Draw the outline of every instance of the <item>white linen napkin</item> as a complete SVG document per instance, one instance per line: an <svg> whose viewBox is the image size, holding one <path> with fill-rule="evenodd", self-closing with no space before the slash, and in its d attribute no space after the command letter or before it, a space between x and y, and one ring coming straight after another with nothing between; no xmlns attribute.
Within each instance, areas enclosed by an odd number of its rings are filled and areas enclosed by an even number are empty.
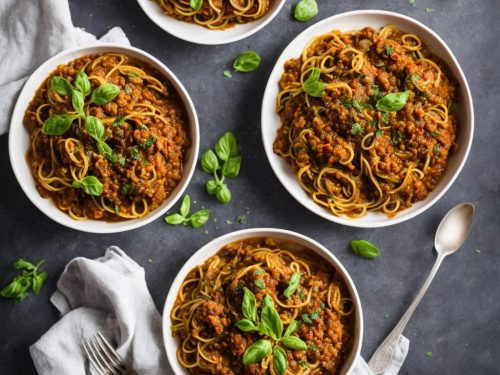
<svg viewBox="0 0 500 375"><path fill-rule="evenodd" d="M407 355L409 348L409 340L405 336L401 335L400 337L393 357L391 363L383 375L397 375ZM354 367L349 375L374 375L373 371L370 368L363 358L360 356L356 362Z"/></svg>
<svg viewBox="0 0 500 375"><path fill-rule="evenodd" d="M53 294L51 301L63 316L59 321L34 344L29 349L36 368L40 375L58 374L85 375L88 367L81 344L82 340L91 336L100 331L116 349L119 355L141 375L155 375L168 374L168 366L163 344L161 318L146 286L144 269L135 262L116 246L110 246L103 257L93 260L79 257L71 261L66 267L57 283L58 290Z"/></svg>
<svg viewBox="0 0 500 375"><path fill-rule="evenodd" d="M95 36L79 28L73 26L69 8L68 0L0 0L0 90L2 97L0 104L0 135L7 133L13 108L23 84L34 70L49 58L66 49L96 42L97 40ZM131 44L120 27L114 27L99 40L103 42L113 42L127 45Z"/></svg>

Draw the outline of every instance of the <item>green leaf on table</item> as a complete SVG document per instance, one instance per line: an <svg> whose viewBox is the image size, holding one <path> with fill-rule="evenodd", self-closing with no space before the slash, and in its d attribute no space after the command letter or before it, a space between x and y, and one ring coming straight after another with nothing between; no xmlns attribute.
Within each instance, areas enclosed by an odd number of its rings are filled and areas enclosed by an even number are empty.
<svg viewBox="0 0 500 375"><path fill-rule="evenodd" d="M351 242L351 248L354 253L359 256L368 259L374 259L380 256L380 252L375 245L374 245L368 241L364 240L354 240L352 241Z"/></svg>

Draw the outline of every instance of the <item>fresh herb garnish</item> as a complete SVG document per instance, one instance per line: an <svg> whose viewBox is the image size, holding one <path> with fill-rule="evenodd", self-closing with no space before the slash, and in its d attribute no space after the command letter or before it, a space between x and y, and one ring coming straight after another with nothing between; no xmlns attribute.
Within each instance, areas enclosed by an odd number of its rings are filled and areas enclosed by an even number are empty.
<svg viewBox="0 0 500 375"><path fill-rule="evenodd" d="M231 199L231 193L226 183L224 183L226 177L233 178L239 175L241 163L241 157L237 156L238 148L236 140L231 132L227 132L217 141L214 148L215 152L210 149L203 154L201 160L201 166L204 171L213 175L214 179L207 181L205 186L209 195L214 195L220 203L228 203ZM219 178L219 170L221 175Z"/></svg>
<svg viewBox="0 0 500 375"><path fill-rule="evenodd" d="M152 136L147 139L148 140L143 141L140 145L143 149L147 149L154 145L157 139L155 136Z"/></svg>
<svg viewBox="0 0 500 375"><path fill-rule="evenodd" d="M387 124L388 124L390 120L390 116L389 112L384 112L381 118L382 123Z"/></svg>
<svg viewBox="0 0 500 375"><path fill-rule="evenodd" d="M320 81L321 70L317 67L312 68L310 73L303 85L303 90L309 95L315 97L321 97L324 90L328 85L328 84Z"/></svg>
<svg viewBox="0 0 500 375"><path fill-rule="evenodd" d="M261 58L257 52L253 51L245 51L237 56L233 64L234 69L239 72L251 72L257 69L261 62Z"/></svg>
<svg viewBox="0 0 500 375"><path fill-rule="evenodd" d="M300 281L301 276L300 273L294 272L296 273L293 273L290 279L288 287L287 287L283 293L286 298L290 298L295 292L298 288Z"/></svg>
<svg viewBox="0 0 500 375"><path fill-rule="evenodd" d="M15 303L21 303L28 295L30 287L37 296L39 294L43 285L47 278L47 272L45 271L38 273L39 268L46 260L39 261L36 265L23 259L18 259L14 264L14 268L18 270L22 270L22 274L15 276L13 280L5 287L0 292L1 296L8 299L13 299Z"/></svg>
<svg viewBox="0 0 500 375"><path fill-rule="evenodd" d="M364 128L358 123L354 123L351 128L351 133L356 134L360 134L364 132Z"/></svg>
<svg viewBox="0 0 500 375"><path fill-rule="evenodd" d="M431 8L427 8L425 9L426 13L430 13L429 14L435 11L435 9Z"/></svg>
<svg viewBox="0 0 500 375"><path fill-rule="evenodd" d="M433 153L435 154L439 154L441 151L441 146L439 145L435 145L433 148Z"/></svg>
<svg viewBox="0 0 500 375"><path fill-rule="evenodd" d="M126 119L126 117L124 116L118 116L120 117L116 118L112 125L112 127L118 127L122 125Z"/></svg>
<svg viewBox="0 0 500 375"><path fill-rule="evenodd" d="M193 10L197 11L201 9L203 2L203 0L190 0L190 6Z"/></svg>
<svg viewBox="0 0 500 375"><path fill-rule="evenodd" d="M194 228L198 228L202 226L209 220L210 212L208 209L203 209L196 212L189 216L188 215L190 211L190 199L189 195L185 195L181 204L179 212L165 217L166 222L171 225L177 225L181 224L186 225L190 224Z"/></svg>
<svg viewBox="0 0 500 375"><path fill-rule="evenodd" d="M131 185L129 184L124 184L121 189L120 191L122 195L127 195L127 194L131 188Z"/></svg>
<svg viewBox="0 0 500 375"><path fill-rule="evenodd" d="M307 362L303 360L302 359L299 363L299 364L303 369L307 369L309 366Z"/></svg>
<svg viewBox="0 0 500 375"><path fill-rule="evenodd" d="M431 131L431 135L433 138L437 138L439 136L439 132L435 131L433 131L432 133Z"/></svg>
<svg viewBox="0 0 500 375"><path fill-rule="evenodd" d="M223 75L228 78L232 78L232 74L231 73L229 70L224 70Z"/></svg>
<svg viewBox="0 0 500 375"><path fill-rule="evenodd" d="M392 46L386 45L385 44L384 48L387 55L388 56L390 57L391 56L394 54L394 48Z"/></svg>
<svg viewBox="0 0 500 375"><path fill-rule="evenodd" d="M406 90L406 91L395 93L391 93L384 96L384 97L377 101L376 108L382 111L387 112L393 112L401 110L405 105L409 97L411 90Z"/></svg>
<svg viewBox="0 0 500 375"><path fill-rule="evenodd" d="M138 146L134 146L130 148L131 152L131 155L134 160L139 160L140 158L140 153L138 148L136 147Z"/></svg>
<svg viewBox="0 0 500 375"><path fill-rule="evenodd" d="M374 259L380 256L380 251L371 243L365 240L354 240L352 241L351 242L351 248L354 253L359 256L368 259Z"/></svg>
<svg viewBox="0 0 500 375"><path fill-rule="evenodd" d="M303 22L308 21L314 17L318 14L318 6L315 0L300 0L296 6L294 10L294 16L296 20Z"/></svg>
<svg viewBox="0 0 500 375"><path fill-rule="evenodd" d="M430 358L434 355L433 354L431 351L427 351L429 352L426 352L426 356Z"/></svg>
<svg viewBox="0 0 500 375"><path fill-rule="evenodd" d="M132 78L134 77L138 77L139 75L135 72L131 71L130 70L127 74L128 77L132 77Z"/></svg>
<svg viewBox="0 0 500 375"><path fill-rule="evenodd" d="M245 286L242 304L242 313L245 319L238 321L235 325L237 328L245 332L255 332L267 338L260 339L254 342L251 346L247 348L243 356L243 365L248 365L259 362L263 359L267 357L273 352L273 368L278 374L283 375L288 367L288 362L286 354L281 345L292 350L307 350L307 344L298 337L291 335L299 328L300 323L294 320L289 325L283 335L283 323L278 312L274 306L272 298L266 294L262 300L260 319L259 321L256 299L255 295Z"/></svg>
<svg viewBox="0 0 500 375"><path fill-rule="evenodd" d="M384 132L383 131L379 129L378 131L377 129L375 136L376 134L377 139L378 138L382 136L383 136Z"/></svg>
<svg viewBox="0 0 500 375"><path fill-rule="evenodd" d="M255 286L260 289L265 289L266 287L266 285L262 280L258 279L254 281Z"/></svg>
<svg viewBox="0 0 500 375"><path fill-rule="evenodd" d="M307 313L303 313L305 314L302 314L302 321L307 324L309 325L313 323L308 314Z"/></svg>
<svg viewBox="0 0 500 375"><path fill-rule="evenodd" d="M76 188L80 188L86 193L89 195L95 196L99 196L102 194L103 190L103 184L94 176L87 176L80 180L74 180L72 183L72 187Z"/></svg>
<svg viewBox="0 0 500 375"><path fill-rule="evenodd" d="M265 273L265 271L263 269L259 268L258 268L254 271L254 275L261 275Z"/></svg>
<svg viewBox="0 0 500 375"><path fill-rule="evenodd" d="M416 74L411 74L406 77L406 80L411 82L415 83L421 80L421 79L420 75Z"/></svg>
<svg viewBox="0 0 500 375"><path fill-rule="evenodd" d="M47 135L51 135L55 136L64 134L69 128L75 119L79 117L78 115L62 114L54 114L56 115L51 115L48 119L44 121L42 128L42 133Z"/></svg>
<svg viewBox="0 0 500 375"><path fill-rule="evenodd" d="M408 0L408 3L412 6L414 7L416 4L416 0Z"/></svg>
<svg viewBox="0 0 500 375"><path fill-rule="evenodd" d="M96 88L91 94L90 103L94 103L98 105L102 105L107 103L113 100L118 94L120 90L118 86L109 83L105 83Z"/></svg>

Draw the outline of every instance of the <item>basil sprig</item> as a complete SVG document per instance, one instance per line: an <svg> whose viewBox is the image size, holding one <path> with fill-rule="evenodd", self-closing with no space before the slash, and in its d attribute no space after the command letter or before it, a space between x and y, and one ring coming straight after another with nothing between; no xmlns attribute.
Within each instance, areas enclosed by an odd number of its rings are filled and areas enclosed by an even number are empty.
<svg viewBox="0 0 500 375"><path fill-rule="evenodd" d="M210 215L210 211L207 209L203 209L196 212L190 216L188 216L190 209L190 199L189 195L185 195L181 204L179 212L165 217L166 222L171 225L177 225L181 224L186 225L190 224L194 228L198 228L204 225L209 219Z"/></svg>
<svg viewBox="0 0 500 375"><path fill-rule="evenodd" d="M311 96L316 97L321 97L324 90L329 84L320 81L321 70L319 68L313 67L307 79L303 84L303 90Z"/></svg>
<svg viewBox="0 0 500 375"><path fill-rule="evenodd" d="M368 241L364 240L353 240L350 245L353 252L357 255L364 258L369 259L374 259L380 256L380 252L375 245L374 245Z"/></svg>
<svg viewBox="0 0 500 375"><path fill-rule="evenodd" d="M81 188L86 193L93 196L99 196L102 194L103 190L103 184L99 181L97 177L93 176L87 176L80 180L74 180L71 185L75 188Z"/></svg>
<svg viewBox="0 0 500 375"><path fill-rule="evenodd" d="M411 92L409 89L405 91L396 93L391 93L384 96L376 102L376 108L381 111L388 112L393 112L401 110L405 105L408 99Z"/></svg>
<svg viewBox="0 0 500 375"><path fill-rule="evenodd" d="M301 0L296 6L294 10L294 16L296 20L304 22L308 21L314 17L318 14L318 6L315 0Z"/></svg>
<svg viewBox="0 0 500 375"><path fill-rule="evenodd" d="M8 299L13 299L15 303L20 303L27 297L30 289L37 295L39 294L43 285L47 278L47 272L45 271L38 273L39 269L45 261L44 259L36 264L30 262L23 259L18 259L14 264L14 268L18 270L22 270L22 274L15 276L11 282L0 291L1 296Z"/></svg>
<svg viewBox="0 0 500 375"><path fill-rule="evenodd" d="M214 147L215 152L210 149L203 154L201 160L201 167L205 172L213 175L214 179L207 181L205 186L209 195L215 196L218 201L222 203L228 203L231 199L231 193L226 183L224 183L226 177L234 178L239 175L241 163L241 157L237 156L238 146L235 137L231 132L227 132L218 140ZM221 175L219 178L219 172Z"/></svg>
<svg viewBox="0 0 500 375"><path fill-rule="evenodd" d="M286 298L290 298L297 289L299 285L301 275L296 272L292 274L292 275L288 286L283 293Z"/></svg>
<svg viewBox="0 0 500 375"><path fill-rule="evenodd" d="M233 64L234 71L243 72L251 72L257 69L260 65L261 61L261 57L257 52L248 50L242 53L237 56Z"/></svg>
<svg viewBox="0 0 500 375"><path fill-rule="evenodd" d="M235 323L236 327L245 332L257 332L259 335L268 337L268 339L260 339L253 343L245 352L243 356L243 364L247 365L259 362L270 355L271 351L273 352L273 367L278 374L282 375L286 372L288 365L286 353L281 345L289 349L296 350L307 350L307 344L298 337L292 335L300 326L300 322L293 320L288 326L283 335L283 323L280 318L279 314L274 305L272 298L267 294L263 296L261 307L260 322L258 319L258 313L255 295L247 288L243 288L244 294L242 304L242 313L245 318Z"/></svg>
<svg viewBox="0 0 500 375"><path fill-rule="evenodd" d="M106 137L105 128L101 120L96 117L92 116L87 116L85 120L85 128L88 134L97 141L97 147L99 154L103 155L109 160L114 161L114 160L118 161L118 156L114 152L109 145L105 143Z"/></svg>

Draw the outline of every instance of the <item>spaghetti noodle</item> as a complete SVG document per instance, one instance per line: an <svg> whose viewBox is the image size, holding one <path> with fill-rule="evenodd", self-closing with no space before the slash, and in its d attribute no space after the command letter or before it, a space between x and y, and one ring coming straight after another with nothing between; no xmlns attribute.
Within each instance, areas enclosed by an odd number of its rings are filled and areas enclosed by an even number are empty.
<svg viewBox="0 0 500 375"><path fill-rule="evenodd" d="M24 124L30 135L31 143L27 156L38 190L43 197L50 197L60 209L76 220L97 219L112 221L142 217L159 206L166 199L182 177L182 165L189 142L186 130L186 114L180 99L170 85L153 69L141 62L122 54L109 53L84 56L59 67L44 81L36 93L25 113ZM75 113L72 92L76 91L77 73L85 76L89 83L89 92L107 84L113 84L119 91L115 98L101 105L96 104L90 95L83 99L82 114ZM50 135L44 132L44 124L51 115L62 115L75 116L70 126L62 135ZM89 194L74 185L75 181L81 181L92 175L102 184L102 194ZM92 117L103 124L102 141L98 144L85 126L86 117ZM68 82L69 87L64 95L54 89L53 79ZM104 153L101 148L103 143L109 151Z"/></svg>
<svg viewBox="0 0 500 375"><path fill-rule="evenodd" d="M353 305L345 290L343 283L331 268L309 249L297 250L297 245L281 243L269 238L253 238L226 245L202 265L198 266L189 273L182 284L171 312L172 334L180 339L177 354L178 361L192 374L211 374L276 373L272 365L272 360L269 356L256 363L244 365L242 359L245 352L253 343L264 337L255 332L243 332L234 325L244 317L242 310L243 289L247 288L253 292L259 310L265 296L270 296L285 327L295 320L299 325L294 334L306 343L308 350L293 350L285 348L288 359L288 374L338 374L352 347L353 341ZM297 290L287 299L285 292L293 274L300 274Z"/></svg>
<svg viewBox="0 0 500 375"><path fill-rule="evenodd" d="M417 35L404 32L389 24L378 32L368 27L361 30L343 33L337 30L313 38L305 47L300 58L287 60L279 85L280 91L277 97L276 109L282 120L273 146L274 152L283 157L290 163L302 187L314 201L335 215L351 218L362 217L370 211L379 211L391 217L418 201L424 200L439 182L445 171L450 156L457 147L455 140L458 123L454 108L456 82L444 72L445 67L441 61L430 53ZM393 111L380 109L378 103L386 94L409 92L409 97L403 107ZM314 69L320 70L320 84L326 86L319 97L313 97L304 90L304 86Z"/></svg>

